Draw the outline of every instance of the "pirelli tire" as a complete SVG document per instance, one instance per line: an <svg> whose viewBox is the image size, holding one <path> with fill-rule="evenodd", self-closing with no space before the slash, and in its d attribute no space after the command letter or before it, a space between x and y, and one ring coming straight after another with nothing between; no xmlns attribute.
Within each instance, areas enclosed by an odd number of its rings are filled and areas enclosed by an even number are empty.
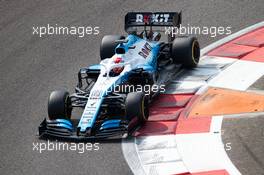
<svg viewBox="0 0 264 175"><path fill-rule="evenodd" d="M186 68L193 68L197 67L198 64L200 59L200 48L199 43L196 37L178 37L173 40L171 52L171 56L176 63L180 63Z"/></svg>
<svg viewBox="0 0 264 175"><path fill-rule="evenodd" d="M72 110L71 103L68 92L63 90L52 91L51 93L48 100L48 115L50 120L61 119L70 119Z"/></svg>
<svg viewBox="0 0 264 175"><path fill-rule="evenodd" d="M142 92L129 92L127 96L125 105L126 107L126 116L128 120L132 120L135 117L139 118L138 119L139 125L143 125L148 119L149 115L149 111L148 100L147 96Z"/></svg>
<svg viewBox="0 0 264 175"><path fill-rule="evenodd" d="M115 49L116 47L119 43L115 41L125 39L125 37L124 36L116 35L105 35L102 40L101 43L100 50L100 54L101 60L103 60L107 58L111 58L115 53Z"/></svg>

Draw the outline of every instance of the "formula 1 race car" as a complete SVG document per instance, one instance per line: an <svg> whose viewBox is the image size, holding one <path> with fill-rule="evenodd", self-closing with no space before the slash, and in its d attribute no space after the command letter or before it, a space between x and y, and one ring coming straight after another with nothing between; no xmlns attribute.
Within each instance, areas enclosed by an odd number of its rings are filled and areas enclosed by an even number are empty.
<svg viewBox="0 0 264 175"><path fill-rule="evenodd" d="M39 133L40 137L50 137L78 140L97 138L101 138L124 137L130 134L142 125L148 120L149 112L149 105L152 101L164 88L177 73L183 68L195 68L199 62L200 54L200 49L198 41L195 37L182 37L162 36L165 27L178 27L181 23L181 13L173 12L158 12L154 13L146 12L135 12L126 14L125 21L125 29L128 34L127 36L109 35L104 36L101 43L100 52L101 60L100 64L90 66L85 68L81 68L78 74L78 83L75 89L75 93L71 94L65 91L54 91L50 94L48 102L48 119L46 119L39 125ZM82 117L75 122L71 117L72 108L83 108ZM162 37L168 37L168 42L160 41Z"/></svg>

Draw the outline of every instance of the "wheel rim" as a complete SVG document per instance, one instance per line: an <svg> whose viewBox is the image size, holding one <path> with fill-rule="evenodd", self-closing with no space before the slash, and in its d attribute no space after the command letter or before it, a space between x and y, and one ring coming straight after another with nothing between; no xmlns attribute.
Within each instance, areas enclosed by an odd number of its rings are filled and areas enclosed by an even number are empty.
<svg viewBox="0 0 264 175"><path fill-rule="evenodd" d="M200 55L200 49L199 44L197 40L195 40L192 45L192 58L195 64L198 64L199 59Z"/></svg>

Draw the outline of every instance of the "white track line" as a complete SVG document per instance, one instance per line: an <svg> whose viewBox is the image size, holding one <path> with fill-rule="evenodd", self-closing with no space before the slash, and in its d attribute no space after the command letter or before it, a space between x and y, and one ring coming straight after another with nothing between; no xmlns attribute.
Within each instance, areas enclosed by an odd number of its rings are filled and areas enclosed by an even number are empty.
<svg viewBox="0 0 264 175"><path fill-rule="evenodd" d="M138 148L138 154L141 158L143 165L144 171L145 169L146 174L157 175L161 174L163 175L167 175L183 173L188 172L188 171L183 161L181 156L178 151L175 135L165 135L161 136L155 136L139 137L134 140L136 140L136 144Z"/></svg>
<svg viewBox="0 0 264 175"><path fill-rule="evenodd" d="M256 81L261 77L264 75L264 63L249 61L238 60L226 69L219 74L209 82L209 86L225 88L230 89L245 91L246 90Z"/></svg>
<svg viewBox="0 0 264 175"><path fill-rule="evenodd" d="M145 171L142 165L142 163L138 154L138 152L137 147L135 143L135 139L134 138L129 140L125 139L122 139L122 151L125 159L130 168L134 174L139 175L146 175Z"/></svg>

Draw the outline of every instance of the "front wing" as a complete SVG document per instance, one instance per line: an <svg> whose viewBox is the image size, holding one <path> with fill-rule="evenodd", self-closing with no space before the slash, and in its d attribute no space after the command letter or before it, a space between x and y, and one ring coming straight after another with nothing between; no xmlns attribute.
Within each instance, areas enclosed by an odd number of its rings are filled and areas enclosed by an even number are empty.
<svg viewBox="0 0 264 175"><path fill-rule="evenodd" d="M60 123L55 121L51 121L44 119L40 125L38 129L39 131L39 137L43 139L58 139L68 141L78 142L85 141L94 140L109 139L124 138L130 135L134 132L137 126L137 117L133 117L135 118L127 124L123 124L118 127L100 131L92 134L86 135L79 135L77 129L78 128L71 128L64 125L64 126Z"/></svg>

